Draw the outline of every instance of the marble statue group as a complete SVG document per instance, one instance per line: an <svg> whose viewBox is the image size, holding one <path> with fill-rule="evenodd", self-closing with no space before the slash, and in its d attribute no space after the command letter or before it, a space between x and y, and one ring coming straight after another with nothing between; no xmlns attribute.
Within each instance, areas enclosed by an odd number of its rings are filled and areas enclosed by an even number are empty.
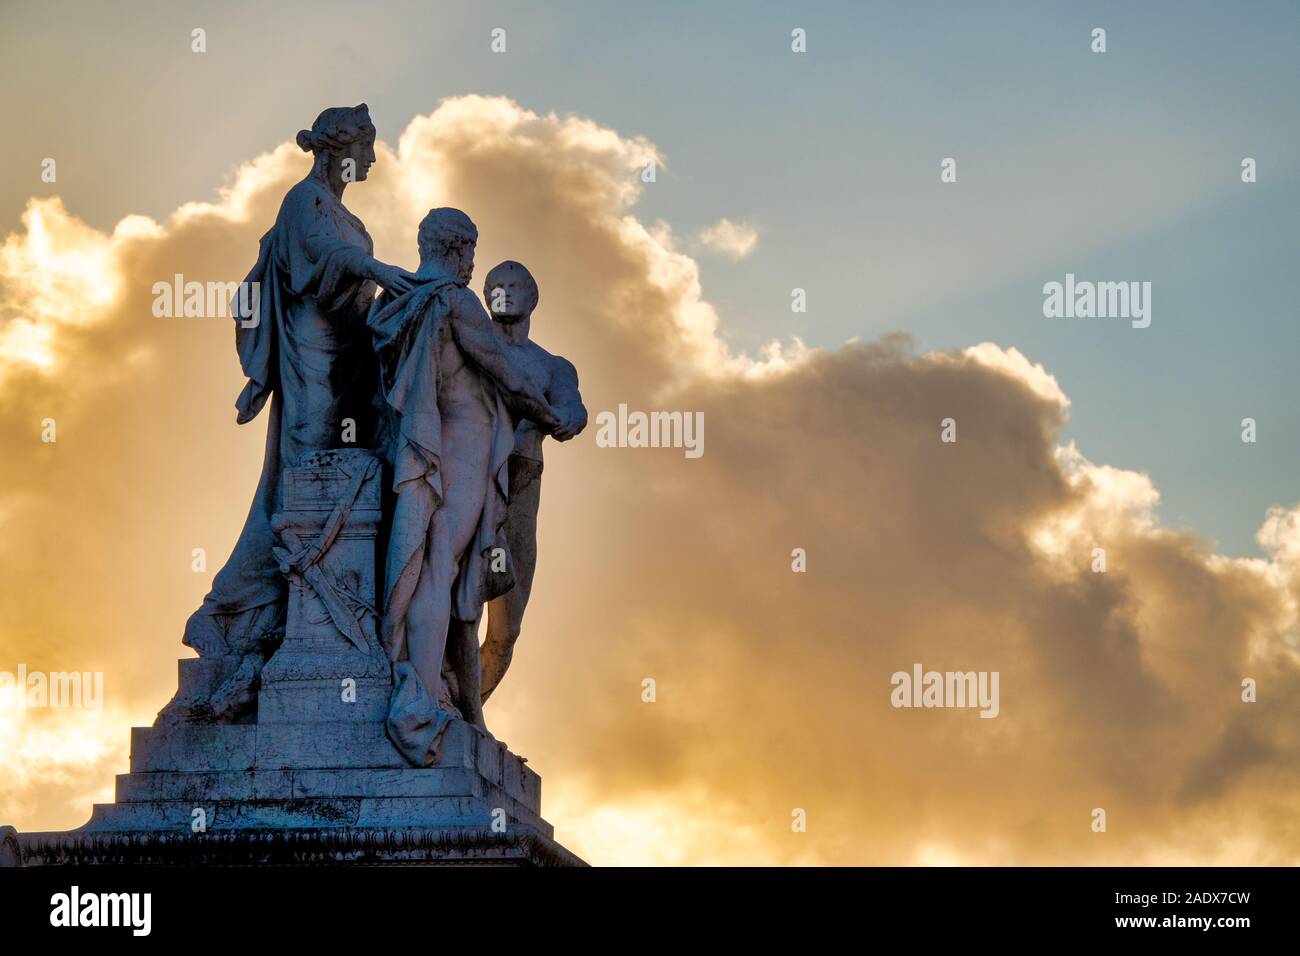
<svg viewBox="0 0 1300 956"><path fill-rule="evenodd" d="M242 533L207 597L185 626L184 643L200 654L236 662L221 682L201 693L181 691L158 716L161 726L255 721L263 668L284 640L291 579L319 601L320 617L359 647L372 640L392 670L386 730L395 747L415 766L428 765L432 747L449 721L460 719L486 731L482 705L507 673L533 581L544 436L563 442L582 432L587 421L574 366L530 340L530 320L539 300L538 284L525 266L509 259L488 270L481 299L470 289L478 231L470 216L455 208L433 208L418 226L419 266L414 273L376 259L366 226L341 201L349 182L364 182L375 159L375 128L365 105L327 109L296 140L314 158L310 172L288 192L245 283L258 283L257 313L236 323L237 352L248 382L236 402L240 424L266 413L268 428L262 473ZM287 476L304 462L334 449L361 450L350 491L326 503L334 510L317 533L299 539L284 516ZM346 535L347 517L366 478L381 475L371 603L343 572L332 578L320 557ZM480 645L480 624L486 608L486 633Z"/></svg>

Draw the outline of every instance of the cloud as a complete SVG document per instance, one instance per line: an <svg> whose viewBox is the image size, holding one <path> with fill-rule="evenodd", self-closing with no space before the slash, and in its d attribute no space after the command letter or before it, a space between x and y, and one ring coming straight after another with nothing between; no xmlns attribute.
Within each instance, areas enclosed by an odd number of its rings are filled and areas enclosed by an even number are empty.
<svg viewBox="0 0 1300 956"><path fill-rule="evenodd" d="M591 414L619 406L703 412L707 452L693 461L674 449L597 448L593 429L569 445L548 446L538 579L514 667L488 709L489 725L545 777L546 811L562 841L595 862L986 863L1300 863L1300 831L1292 821L1300 764L1296 627L1300 511L1280 507L1264 519L1265 560L1217 556L1204 539L1158 525L1158 492L1146 475L1098 464L1058 440L1070 402L1046 368L987 341L957 352L919 354L903 334L828 350L775 342L755 357L729 350L692 258L674 247L671 230L638 220L639 168L656 147L580 118L536 115L503 98L450 98L383 147L370 181L350 188L345 201L366 221L381 259L414 265L416 222L432 205L457 204L478 221L480 274L503 257L526 262L542 287L533 336L577 364ZM34 202L0 259L0 441L0 668L106 671L105 723L121 750L95 760L95 773L125 768L126 720L145 721L173 692L181 628L237 534L259 469L263 423L236 429L232 402L241 385L228 321L152 318L150 286L179 272L198 281L242 278L285 190L306 171L306 158L289 143L240 167L214 202L188 204L159 224L133 218L110 234L92 230L54 200ZM919 662L927 669L999 671L1002 712L989 721L968 710L892 709L890 676ZM69 810L67 790L28 743L11 760L0 815L23 828L78 825L87 813ZM58 442L40 441L42 419L57 419ZM1241 701L1245 677L1258 682L1258 703ZM956 419L957 442L940 441L943 419ZM793 549L807 552L807 573L792 572ZM1106 833L1090 829L1096 807L1107 810ZM656 701L641 701L644 679L656 680ZM208 569L192 572L193 549L202 547ZM807 832L791 829L794 810L806 812Z"/></svg>
<svg viewBox="0 0 1300 956"><path fill-rule="evenodd" d="M105 720L93 711L27 710L6 705L0 708L0 806L7 820L20 819L57 828L62 820L84 822L91 801L110 802L114 791L113 772L129 748L122 729L129 724L129 714L112 712Z"/></svg>
<svg viewBox="0 0 1300 956"><path fill-rule="evenodd" d="M697 236L698 243L708 249L725 255L737 261L747 257L757 248L759 236L756 228L746 223L736 223L726 218L722 218L716 223L700 231Z"/></svg>

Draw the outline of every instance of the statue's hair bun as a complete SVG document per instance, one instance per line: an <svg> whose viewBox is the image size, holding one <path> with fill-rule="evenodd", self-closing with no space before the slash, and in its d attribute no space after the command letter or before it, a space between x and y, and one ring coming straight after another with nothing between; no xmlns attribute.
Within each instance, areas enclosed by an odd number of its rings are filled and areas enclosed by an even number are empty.
<svg viewBox="0 0 1300 956"><path fill-rule="evenodd" d="M350 144L366 137L374 138L375 131L365 104L354 107L341 107L324 110L317 118L312 127L298 131L296 143L303 151L316 153L341 150Z"/></svg>

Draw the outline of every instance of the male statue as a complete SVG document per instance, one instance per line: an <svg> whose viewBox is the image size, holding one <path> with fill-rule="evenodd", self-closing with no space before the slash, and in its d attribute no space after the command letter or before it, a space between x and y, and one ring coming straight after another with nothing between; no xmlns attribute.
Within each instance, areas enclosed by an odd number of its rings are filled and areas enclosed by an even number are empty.
<svg viewBox="0 0 1300 956"><path fill-rule="evenodd" d="M509 495L505 532L515 576L515 587L490 601L487 635L480 650L482 699L486 701L508 669L530 594L537 558L536 536L543 457L542 451L544 432L534 421L524 417L516 426L514 450L509 459ZM552 435L563 442L579 434L587 425L587 412L580 397L576 368L568 361L547 351L529 338L532 314L539 303L539 289L533 276L522 264L508 259L494 267L487 276L483 293L496 327L513 358L543 390L546 400L562 421Z"/></svg>
<svg viewBox="0 0 1300 956"><path fill-rule="evenodd" d="M478 675L477 626L483 604L513 583L502 528L506 518L507 464L514 446L513 421L526 416L547 433L558 433L564 424L514 352L495 332L490 318L466 284L472 274L477 230L470 218L455 208L432 209L419 226L420 263L414 290L377 300L368 319L379 359L388 430L382 443L393 470L392 488L396 495L386 556L382 637L394 669L395 687L387 724L389 736L411 763L424 767L434 762L443 730L454 716L483 727ZM454 688L442 676L445 656L456 678Z"/></svg>

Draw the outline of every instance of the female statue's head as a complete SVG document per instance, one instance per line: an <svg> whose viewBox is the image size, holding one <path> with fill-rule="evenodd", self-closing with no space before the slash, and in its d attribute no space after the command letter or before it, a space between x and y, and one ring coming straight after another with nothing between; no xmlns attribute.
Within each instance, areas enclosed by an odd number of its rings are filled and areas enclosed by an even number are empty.
<svg viewBox="0 0 1300 956"><path fill-rule="evenodd" d="M355 107L341 107L326 109L317 118L310 130L301 130L297 136L297 143L301 149L314 154L317 167L330 176L344 182L365 180L376 159L374 148L376 131L371 121L367 105L363 103Z"/></svg>

